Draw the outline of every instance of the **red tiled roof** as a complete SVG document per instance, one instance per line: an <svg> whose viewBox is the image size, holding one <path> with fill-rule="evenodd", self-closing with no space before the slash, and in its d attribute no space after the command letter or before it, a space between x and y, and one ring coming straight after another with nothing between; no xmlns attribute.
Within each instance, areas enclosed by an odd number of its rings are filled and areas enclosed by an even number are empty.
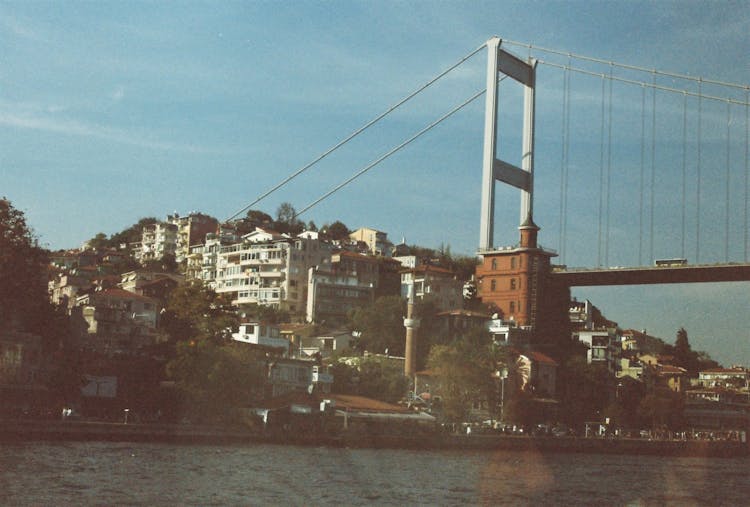
<svg viewBox="0 0 750 507"><path fill-rule="evenodd" d="M325 399L332 399L335 403L334 407L338 410L348 410L378 412L405 413L411 412L409 409L378 400L367 398L362 396L338 394L325 395Z"/></svg>
<svg viewBox="0 0 750 507"><path fill-rule="evenodd" d="M534 351L530 351L523 354L528 356L531 360L540 363L547 364L556 366L559 364L555 360L544 354L540 352Z"/></svg>

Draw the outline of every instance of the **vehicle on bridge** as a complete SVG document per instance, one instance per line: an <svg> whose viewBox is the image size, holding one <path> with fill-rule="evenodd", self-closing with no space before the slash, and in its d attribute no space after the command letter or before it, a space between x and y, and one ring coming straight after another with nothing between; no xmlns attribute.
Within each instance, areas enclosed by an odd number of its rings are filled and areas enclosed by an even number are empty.
<svg viewBox="0 0 750 507"><path fill-rule="evenodd" d="M683 258L674 258L672 259L659 259L655 260L654 265L658 267L684 266L688 264L687 259Z"/></svg>

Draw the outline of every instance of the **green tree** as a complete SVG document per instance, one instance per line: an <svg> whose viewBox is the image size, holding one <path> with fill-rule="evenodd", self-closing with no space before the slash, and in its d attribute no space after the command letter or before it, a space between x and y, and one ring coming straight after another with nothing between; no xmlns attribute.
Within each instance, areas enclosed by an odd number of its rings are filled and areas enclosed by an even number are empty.
<svg viewBox="0 0 750 507"><path fill-rule="evenodd" d="M442 399L442 411L444 419L454 422L466 421L473 404L483 404L487 406L492 418L497 418L500 399L500 373L504 368L512 373L515 357L505 348L499 347L492 343L488 333L483 327L476 327L449 345L436 345L431 348L427 363L437 379L439 393ZM513 398L510 388L511 382L506 382L509 389L505 394L506 404Z"/></svg>
<svg viewBox="0 0 750 507"><path fill-rule="evenodd" d="M178 343L175 356L167 365L167 372L170 378L174 379L184 398L183 415L195 422L218 423L229 423L237 421L236 408L249 406L263 397L265 365L266 360L265 353L253 348L234 343L222 344L207 340L201 341L191 340Z"/></svg>
<svg viewBox="0 0 750 507"><path fill-rule="evenodd" d="M323 231L324 230L327 237L332 240L340 240L348 238L350 231L348 227L342 222L337 220L331 224L323 227Z"/></svg>
<svg viewBox="0 0 750 507"><path fill-rule="evenodd" d="M172 343L182 341L209 341L220 344L230 338L231 331L238 327L238 318L227 296L218 294L198 281L194 281L176 287L169 295L166 307L161 320L161 331L164 337Z"/></svg>
<svg viewBox="0 0 750 507"><path fill-rule="evenodd" d="M399 296L385 296L377 299L370 305L354 310L350 317L350 326L353 331L358 334L356 345L356 349L361 352L367 351L375 353L383 353L387 350L389 354L403 356L405 348L405 329L403 325L403 318L406 314L406 301Z"/></svg>
<svg viewBox="0 0 750 507"><path fill-rule="evenodd" d="M559 372L558 381L560 385L561 405L561 416L564 422L571 426L580 428L587 422L603 420L605 408L609 406L613 398L614 390L614 379L605 366L588 364L584 356L578 355L572 355L563 365Z"/></svg>
<svg viewBox="0 0 750 507"><path fill-rule="evenodd" d="M638 415L641 419L643 425L656 429L665 429L676 431L683 429L684 425L683 411L684 409L684 401L681 394L667 389L660 389L646 395L641 401L638 407Z"/></svg>

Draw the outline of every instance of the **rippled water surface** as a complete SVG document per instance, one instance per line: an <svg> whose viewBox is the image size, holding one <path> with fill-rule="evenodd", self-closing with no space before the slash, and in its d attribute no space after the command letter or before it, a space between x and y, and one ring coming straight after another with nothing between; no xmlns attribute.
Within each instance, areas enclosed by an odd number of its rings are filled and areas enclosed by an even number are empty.
<svg viewBox="0 0 750 507"><path fill-rule="evenodd" d="M30 442L0 446L0 505L450 505L750 505L749 461L745 459L711 459L569 454L541 454L533 452L435 452L396 450L340 449L267 445L239 446L202 446L92 442L58 443Z"/></svg>

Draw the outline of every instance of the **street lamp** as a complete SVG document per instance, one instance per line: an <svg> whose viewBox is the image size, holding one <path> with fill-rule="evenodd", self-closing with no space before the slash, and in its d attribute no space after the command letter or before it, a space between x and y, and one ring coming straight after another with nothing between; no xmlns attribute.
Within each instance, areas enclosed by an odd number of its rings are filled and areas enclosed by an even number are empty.
<svg viewBox="0 0 750 507"><path fill-rule="evenodd" d="M499 371L501 382L501 409L500 416L501 424L504 420L504 386L505 380L508 376L508 370L505 366Z"/></svg>
<svg viewBox="0 0 750 507"><path fill-rule="evenodd" d="M505 380L508 376L508 371L507 367L503 367L500 369L496 370L494 374L495 378L500 379L501 385L500 423L502 423L504 419L504 384Z"/></svg>

